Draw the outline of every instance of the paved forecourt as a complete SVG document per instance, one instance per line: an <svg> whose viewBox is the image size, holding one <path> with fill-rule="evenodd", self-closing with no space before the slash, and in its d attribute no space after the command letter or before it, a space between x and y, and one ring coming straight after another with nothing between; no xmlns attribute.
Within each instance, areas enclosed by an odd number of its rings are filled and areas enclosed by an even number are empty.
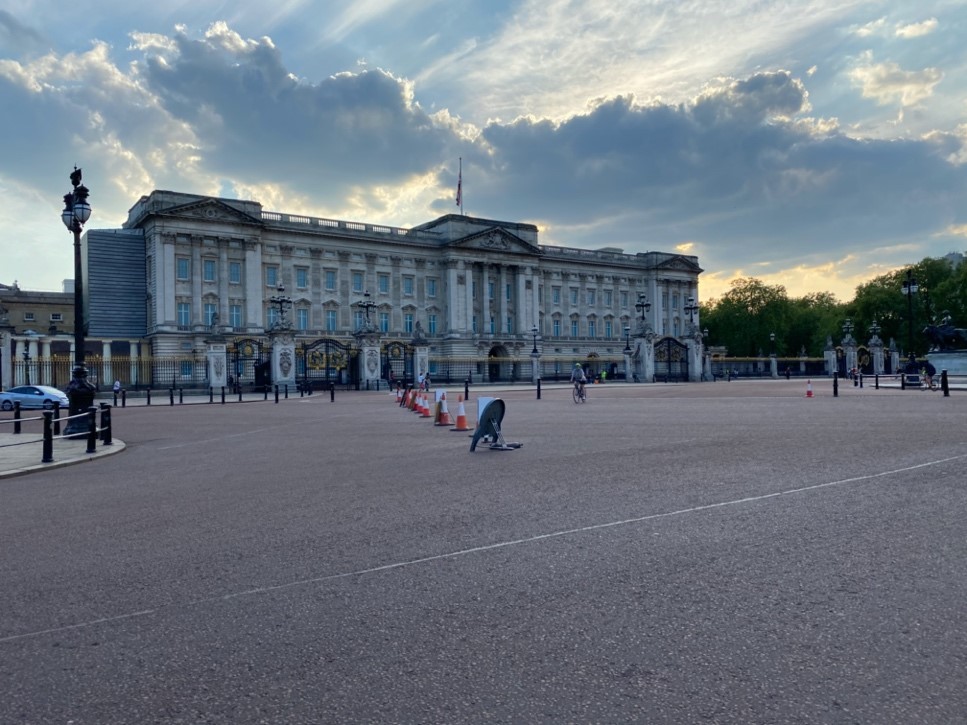
<svg viewBox="0 0 967 725"><path fill-rule="evenodd" d="M807 399L805 380L590 386L587 404L573 404L568 386L518 386L498 391L473 388L465 412L475 419L477 395L492 394L505 399L504 437L524 444L515 451L469 450L470 438L398 407L387 393L350 393L244 404L130 407L114 412L115 434L128 445L122 456L0 480L0 611L0 721L5 722L681 722L953 722L967 709L967 628L963 618L967 395L840 386L838 398L825 378ZM460 388L449 388L448 409L456 416Z"/></svg>

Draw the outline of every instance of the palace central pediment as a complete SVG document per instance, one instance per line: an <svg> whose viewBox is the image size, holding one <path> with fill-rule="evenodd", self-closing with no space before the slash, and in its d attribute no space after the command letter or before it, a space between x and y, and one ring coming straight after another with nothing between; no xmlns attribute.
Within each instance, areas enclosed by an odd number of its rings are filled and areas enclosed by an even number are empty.
<svg viewBox="0 0 967 725"><path fill-rule="evenodd" d="M542 252L538 247L527 242L499 227L493 227L454 241L445 246L450 250L479 250L493 253L516 254L531 256L541 256Z"/></svg>
<svg viewBox="0 0 967 725"><path fill-rule="evenodd" d="M186 204L171 207L156 212L157 216L175 217L183 219L194 219L212 222L222 222L262 226L262 221L214 198L206 198Z"/></svg>

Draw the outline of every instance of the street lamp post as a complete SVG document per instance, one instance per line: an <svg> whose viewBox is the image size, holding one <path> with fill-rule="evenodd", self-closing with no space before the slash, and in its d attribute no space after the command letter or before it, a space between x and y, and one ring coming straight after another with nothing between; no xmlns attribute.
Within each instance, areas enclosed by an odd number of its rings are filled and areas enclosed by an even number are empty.
<svg viewBox="0 0 967 725"><path fill-rule="evenodd" d="M30 366L29 364L31 359L29 351L26 347L23 351L22 355L24 362L25 385L30 385Z"/></svg>
<svg viewBox="0 0 967 725"><path fill-rule="evenodd" d="M914 355L913 352L913 295L917 293L919 289L916 279L913 276L912 270L908 269L906 272L906 278L902 284L902 293L907 297L908 307L908 357L912 360Z"/></svg>
<svg viewBox="0 0 967 725"><path fill-rule="evenodd" d="M775 344L776 336L773 331L769 336L770 340L771 348L770 356L775 357L776 355L776 351Z"/></svg>
<svg viewBox="0 0 967 725"><path fill-rule="evenodd" d="M689 296L683 309L683 310L688 317L690 325L694 325L695 319L695 314L700 309L694 297Z"/></svg>
<svg viewBox="0 0 967 725"><path fill-rule="evenodd" d="M537 342L537 338L539 331L538 326L532 326L531 331L533 338L533 344L532 355L538 355Z"/></svg>
<svg viewBox="0 0 967 725"><path fill-rule="evenodd" d="M83 276L80 239L83 226L91 216L91 207L87 200L90 191L81 183L82 171L76 166L70 176L73 190L63 197L65 206L61 216L62 222L73 235L74 247L74 336L75 358L72 377L66 392L69 399L69 419L63 435L72 436L86 435L88 431L88 423L85 418L75 417L85 412L93 405L96 389L88 379L88 372L85 365L86 328L84 310L83 287Z"/></svg>
<svg viewBox="0 0 967 725"><path fill-rule="evenodd" d="M626 345L624 349L624 354L631 354L630 339L630 333L631 329L630 326L625 326L624 330L626 341Z"/></svg>
<svg viewBox="0 0 967 725"><path fill-rule="evenodd" d="M640 314L641 327L646 325L646 313L650 310L651 304L644 293L640 293L638 296L638 301L635 306L635 308Z"/></svg>
<svg viewBox="0 0 967 725"><path fill-rule="evenodd" d="M277 287L277 294L269 298L270 303L278 306L279 318L275 326L281 329L285 329L289 326L286 317L286 309L292 305L292 299L284 294L285 288L283 284L279 283Z"/></svg>

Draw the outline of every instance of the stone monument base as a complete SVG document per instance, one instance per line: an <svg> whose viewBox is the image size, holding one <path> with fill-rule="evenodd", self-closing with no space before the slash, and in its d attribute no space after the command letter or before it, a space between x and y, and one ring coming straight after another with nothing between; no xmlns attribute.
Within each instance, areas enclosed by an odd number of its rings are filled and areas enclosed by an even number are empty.
<svg viewBox="0 0 967 725"><path fill-rule="evenodd" d="M941 351L931 352L927 355L927 359L933 364L936 369L938 376L943 370L947 370L949 375L967 375L967 350L949 350L947 351Z"/></svg>

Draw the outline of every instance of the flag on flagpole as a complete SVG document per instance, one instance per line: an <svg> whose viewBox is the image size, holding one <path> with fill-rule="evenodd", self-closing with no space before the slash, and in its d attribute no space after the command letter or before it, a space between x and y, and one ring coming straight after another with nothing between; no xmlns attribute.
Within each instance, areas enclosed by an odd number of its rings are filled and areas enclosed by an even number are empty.
<svg viewBox="0 0 967 725"><path fill-rule="evenodd" d="M455 201L458 207L462 207L462 156L460 159L460 168L458 176L458 181Z"/></svg>

